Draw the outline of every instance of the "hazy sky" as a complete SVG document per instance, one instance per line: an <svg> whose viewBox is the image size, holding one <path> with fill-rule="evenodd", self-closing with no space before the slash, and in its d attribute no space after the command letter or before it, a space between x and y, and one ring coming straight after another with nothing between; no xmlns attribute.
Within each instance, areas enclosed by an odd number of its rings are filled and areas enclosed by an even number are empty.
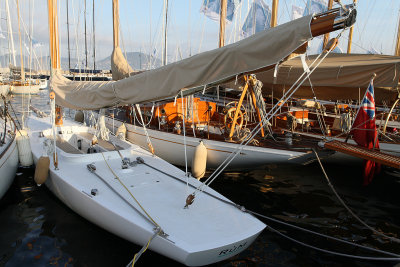
<svg viewBox="0 0 400 267"><path fill-rule="evenodd" d="M168 56L170 61L216 48L218 44L218 37L219 23L204 16L200 11L203 0L169 0L168 31ZM400 0L358 0L358 15L353 38L353 52L364 53L373 49L380 53L387 54L393 54L396 37L400 5ZM154 53L161 58L162 27L163 21L163 0L120 0L121 44L122 51L141 51L145 53ZM48 55L48 31L47 0L19 0L21 18L26 26L26 30L30 32L31 18L33 22L33 39L44 45L34 49L38 57ZM95 0L95 20L96 60L100 60L110 55L112 50L112 0ZM84 12L85 0L69 0L69 14L71 57L84 59ZM240 30L246 16L252 0L242 0L242 4L233 23L227 26L226 35L226 42L231 43L240 39ZM59 0L59 20L61 47L61 57L67 57L67 29L66 8L67 0ZM86 19L87 39L90 67L93 61L93 0L86 0ZM301 7L305 6L306 0L279 0L278 25L289 21L293 4ZM16 0L9 0L15 48L18 55L20 50L18 34L18 28L16 6ZM7 36L5 0L0 0L1 18L1 28L5 37ZM7 39L0 39L1 54L8 53L9 49ZM347 48L347 30L340 41L340 47L344 52ZM21 41L29 45L29 38L24 34ZM272 0L264 0L267 5L271 7ZM341 0L346 4L353 0ZM27 49L23 53L27 56ZM337 32L331 35L336 36Z"/></svg>

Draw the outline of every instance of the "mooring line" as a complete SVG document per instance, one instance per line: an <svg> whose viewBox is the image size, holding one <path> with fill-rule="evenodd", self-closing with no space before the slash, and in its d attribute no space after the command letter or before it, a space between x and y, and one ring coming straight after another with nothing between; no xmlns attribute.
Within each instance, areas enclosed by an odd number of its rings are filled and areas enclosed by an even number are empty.
<svg viewBox="0 0 400 267"><path fill-rule="evenodd" d="M369 260L390 261L400 261L400 255L393 253L381 250L358 244L345 240L327 235L303 228L271 217L249 210L242 206L233 202L227 201L211 194L207 192L206 193L212 197L227 204L235 207L242 211L247 213L253 216L258 217L284 225L299 230L322 237L353 246L367 250L384 254L390 256L397 257L395 258L366 257L341 253L327 250L313 246L292 238L287 236L283 234L277 230L269 226L266 226L273 231L294 242L319 251L328 253L329 254L333 254L338 256L351 257L359 259ZM140 162L151 168L164 174L165 175L183 183L186 182L177 177L167 173L143 161ZM189 185L194 187L193 185L189 184Z"/></svg>
<svg viewBox="0 0 400 267"><path fill-rule="evenodd" d="M313 147L312 151L313 150L315 154L323 173L328 183L328 184L340 202L352 216L356 219L364 226L376 234L386 238L394 242L399 243L400 243L400 239L393 237L387 235L383 233L378 231L372 227L370 226L362 220L347 206L343 200L339 195L333 186L326 172L315 149Z"/></svg>

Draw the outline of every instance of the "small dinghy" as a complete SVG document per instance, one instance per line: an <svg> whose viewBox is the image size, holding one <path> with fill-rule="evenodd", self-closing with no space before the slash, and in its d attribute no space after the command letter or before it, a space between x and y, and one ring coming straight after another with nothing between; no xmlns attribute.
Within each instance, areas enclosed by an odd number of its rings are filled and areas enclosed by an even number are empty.
<svg viewBox="0 0 400 267"><path fill-rule="evenodd" d="M78 214L110 232L139 245L145 245L150 241L149 249L187 265L192 266L206 265L227 259L247 248L265 227L264 223L244 212L226 198L210 188L197 195L196 200L189 208L184 208L186 199L201 183L196 179L186 176L183 171L139 147L113 136L107 141L96 137L96 130L73 121L64 121L64 125L53 128L48 117L40 118L32 114L28 121L30 141L34 161L40 168L49 169L46 185L57 197ZM54 132L56 137L56 148L54 152Z"/></svg>

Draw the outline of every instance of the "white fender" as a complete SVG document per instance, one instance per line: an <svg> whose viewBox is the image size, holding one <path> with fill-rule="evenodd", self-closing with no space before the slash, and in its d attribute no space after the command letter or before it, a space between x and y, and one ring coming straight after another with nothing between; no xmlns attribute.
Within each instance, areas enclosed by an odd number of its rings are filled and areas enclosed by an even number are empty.
<svg viewBox="0 0 400 267"><path fill-rule="evenodd" d="M203 143L203 141L200 141L199 145L196 146L192 159L192 176L196 178L196 179L200 179L205 175L207 160L207 150Z"/></svg>
<svg viewBox="0 0 400 267"><path fill-rule="evenodd" d="M29 137L24 129L19 131L17 131L16 141L18 149L19 159L20 163L23 167L27 167L32 165L33 163L32 151L31 149Z"/></svg>

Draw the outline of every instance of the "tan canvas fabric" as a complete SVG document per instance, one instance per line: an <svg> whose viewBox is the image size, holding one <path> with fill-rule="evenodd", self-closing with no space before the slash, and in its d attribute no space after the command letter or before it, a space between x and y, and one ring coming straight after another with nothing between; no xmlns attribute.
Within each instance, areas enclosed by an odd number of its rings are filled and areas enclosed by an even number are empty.
<svg viewBox="0 0 400 267"><path fill-rule="evenodd" d="M152 70L141 73L118 81L104 82L73 82L65 79L59 74L55 74L51 80L51 84L56 95L56 103L69 108L80 109L95 109L117 105L139 103L164 99L176 96L180 91L224 81L231 79L242 73L255 71L275 64L289 55L299 47L312 38L310 27L311 15L259 33L238 42L213 50L202 53L180 61Z"/></svg>
<svg viewBox="0 0 400 267"><path fill-rule="evenodd" d="M118 80L131 76L131 73L133 73L133 70L125 58L120 48L121 47L115 47L112 53L111 59L111 63L112 79L114 80Z"/></svg>
<svg viewBox="0 0 400 267"><path fill-rule="evenodd" d="M384 55L358 54L330 54L310 76L311 81L315 94L319 100L342 100L353 99L358 100L361 94L361 99L374 73L377 75L374 80L375 96L377 102L384 100L388 101L396 97L397 91L395 88L398 84L400 76L400 57ZM263 90L265 94L272 94L277 97L281 96L284 89L288 90L303 72L303 68L300 58L295 58L282 63L279 67L276 79L274 84L273 70L263 72L257 74L257 78L263 82ZM310 87L310 83L307 79L304 83L293 96L304 98L312 98L314 95ZM309 66L316 56L310 56L306 62Z"/></svg>

